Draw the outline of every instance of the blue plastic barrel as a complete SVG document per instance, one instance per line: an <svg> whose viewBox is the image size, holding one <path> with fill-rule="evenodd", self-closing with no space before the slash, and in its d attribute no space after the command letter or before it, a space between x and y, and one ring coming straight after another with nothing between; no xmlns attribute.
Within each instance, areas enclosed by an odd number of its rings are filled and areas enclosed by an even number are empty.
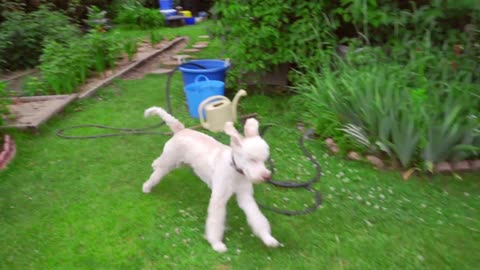
<svg viewBox="0 0 480 270"><path fill-rule="evenodd" d="M206 76L202 75L197 75L193 83L189 84L184 87L188 108L189 114L194 118L199 118L198 107L202 101L212 96L219 95L224 95L224 82L215 80L209 80Z"/></svg>
<svg viewBox="0 0 480 270"><path fill-rule="evenodd" d="M185 86L195 82L196 77L199 75L204 75L209 79L218 81L225 82L226 72L230 67L230 63L222 60L208 59L203 60L194 60L186 62L180 65L179 69L182 73L183 80Z"/></svg>
<svg viewBox="0 0 480 270"><path fill-rule="evenodd" d="M173 0L159 0L160 9L162 10L166 10L173 9Z"/></svg>

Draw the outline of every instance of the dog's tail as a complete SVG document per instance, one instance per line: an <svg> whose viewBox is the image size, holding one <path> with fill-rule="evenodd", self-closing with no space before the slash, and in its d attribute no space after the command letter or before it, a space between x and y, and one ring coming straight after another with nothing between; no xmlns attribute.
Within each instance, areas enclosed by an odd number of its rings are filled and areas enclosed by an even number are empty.
<svg viewBox="0 0 480 270"><path fill-rule="evenodd" d="M157 115L165 121L165 122L170 128L174 133L176 133L184 129L185 128L183 124L163 109L159 107L151 107L145 111L144 115L147 117L154 115Z"/></svg>

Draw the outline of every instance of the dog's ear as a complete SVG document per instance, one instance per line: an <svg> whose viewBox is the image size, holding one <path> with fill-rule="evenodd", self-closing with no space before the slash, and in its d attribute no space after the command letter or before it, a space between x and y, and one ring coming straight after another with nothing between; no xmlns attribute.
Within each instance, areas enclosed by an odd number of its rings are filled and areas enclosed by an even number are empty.
<svg viewBox="0 0 480 270"><path fill-rule="evenodd" d="M231 139L231 143L234 145L240 146L241 144L242 137L239 133L235 128L232 122L226 122L224 128L224 132L228 135L229 135Z"/></svg>
<svg viewBox="0 0 480 270"><path fill-rule="evenodd" d="M250 137L259 136L258 130L259 126L259 122L256 119L252 118L248 118L246 122L244 128L244 134L246 137Z"/></svg>

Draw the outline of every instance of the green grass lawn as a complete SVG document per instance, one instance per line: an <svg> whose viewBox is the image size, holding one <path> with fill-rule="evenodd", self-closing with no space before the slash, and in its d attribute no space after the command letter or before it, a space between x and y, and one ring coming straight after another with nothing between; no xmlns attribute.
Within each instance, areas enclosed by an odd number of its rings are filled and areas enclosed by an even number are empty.
<svg viewBox="0 0 480 270"><path fill-rule="evenodd" d="M0 172L0 236L2 243L0 258L2 269L475 269L480 263L480 226L479 222L480 190L478 175L462 175L461 179L452 177L414 178L404 182L398 172L378 171L365 164L347 161L327 154L321 141L308 141L307 146L320 161L324 175L315 186L322 194L324 202L320 209L310 215L289 217L266 211L274 236L285 245L277 249L266 248L251 232L242 213L233 201L229 204L226 241L229 251L224 254L216 254L202 237L210 191L187 167L170 173L148 196L141 192L141 186L151 173L150 163L159 155L168 137L159 135L118 137L93 140L67 140L56 137L55 132L61 128L90 123L122 127L142 127L159 123L158 118L143 119L143 110L153 105L164 106L165 76L149 75L142 80L118 81L102 90L93 98L75 102L61 114L43 126L38 134L10 131L17 143L18 155L8 169ZM265 135L277 167L276 178L306 180L315 172L297 146L298 136L287 97L249 95L241 100L241 113L259 112L261 122L278 124ZM311 194L303 190L281 190L268 185L258 185L256 199L265 204L298 209L312 202ZM180 75L176 74L172 86L172 99L175 116L188 125L197 124L188 115L185 105ZM195 37L206 32L202 25L166 30L170 32ZM218 58L218 43L199 53L200 58ZM69 132L76 135L88 135L105 132L92 129L83 129ZM228 142L226 135L215 134L221 141Z"/></svg>

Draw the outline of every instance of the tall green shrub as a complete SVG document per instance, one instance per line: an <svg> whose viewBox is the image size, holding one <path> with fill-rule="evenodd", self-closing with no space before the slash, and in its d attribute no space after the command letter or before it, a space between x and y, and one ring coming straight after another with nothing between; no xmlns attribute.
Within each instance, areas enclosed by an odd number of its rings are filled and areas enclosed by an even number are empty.
<svg viewBox="0 0 480 270"><path fill-rule="evenodd" d="M348 45L352 39L362 46L388 46L399 45L395 48L408 48L402 52L407 53L412 49L423 47L425 41L431 42L434 47L441 47L446 42L450 45L457 44L474 44L467 41L473 37L472 29L478 24L480 16L480 6L473 0L443 1L439 0L431 1L368 0L312 1L287 0L281 2L274 0L233 1L223 0L216 0L214 8L216 22L211 32L222 38L229 56L240 74L244 72L267 70L280 63L292 63L296 68L315 62L321 50L334 47L338 44ZM465 52L471 52L473 48L465 48Z"/></svg>
<svg viewBox="0 0 480 270"><path fill-rule="evenodd" d="M5 70L14 70L33 67L39 63L39 59L46 40L53 40L57 42L63 43L76 36L80 33L76 26L70 23L68 17L59 12L50 10L43 5L39 10L30 13L26 13L22 11L6 12L3 14L6 20L0 24L0 69Z"/></svg>

